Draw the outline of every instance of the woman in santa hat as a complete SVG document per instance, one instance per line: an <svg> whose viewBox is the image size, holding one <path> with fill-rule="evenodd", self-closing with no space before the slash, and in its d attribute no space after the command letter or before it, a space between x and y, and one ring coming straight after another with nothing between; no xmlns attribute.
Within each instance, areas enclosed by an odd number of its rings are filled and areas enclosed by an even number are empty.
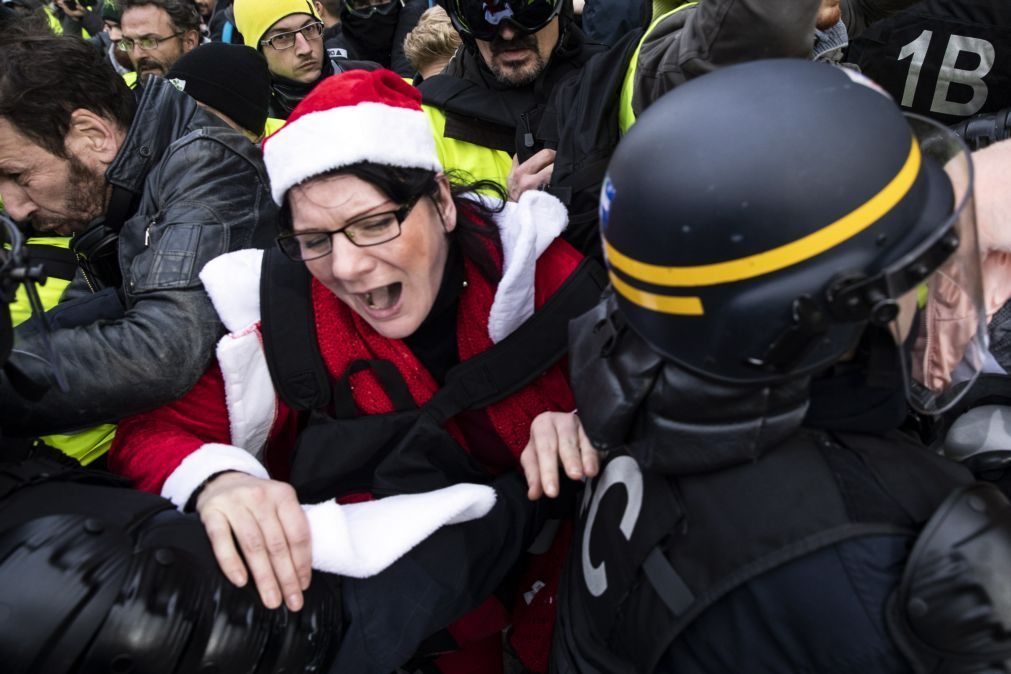
<svg viewBox="0 0 1011 674"><path fill-rule="evenodd" d="M558 237L566 224L565 208L545 192L528 192L515 204L487 196L492 187L456 187L439 165L433 137L416 90L390 71L351 71L325 80L295 108L286 125L263 143L273 199L282 207L281 251L308 269L314 326L322 360L332 382L344 383L359 416L392 415L396 405L374 370L358 363L381 361L394 365L415 405L424 405L443 385L450 368L488 350L514 332L564 284L582 262L581 256ZM200 276L229 334L219 342L216 361L189 395L171 405L122 421L110 457L110 467L134 479L139 488L159 493L183 508L194 509L204 522L222 570L239 586L252 574L265 605L298 609L312 568L326 568L326 533L315 520L324 507L303 509L286 478L296 437L304 428L307 417L279 400L263 348L260 294L262 251L244 250L208 263ZM569 478L595 475L598 458L573 418L573 400L561 365L557 363L526 386L488 406L451 417L444 429L488 475L524 468L532 498L559 494L558 459ZM527 569L520 582L518 608L526 617L513 616L512 644L528 668L545 671L553 612L553 587L568 538L562 534L540 564ZM472 646L437 662L444 671L499 671L501 632L511 612L493 601L480 606L478 619L450 633ZM334 494L350 491L335 483Z"/></svg>

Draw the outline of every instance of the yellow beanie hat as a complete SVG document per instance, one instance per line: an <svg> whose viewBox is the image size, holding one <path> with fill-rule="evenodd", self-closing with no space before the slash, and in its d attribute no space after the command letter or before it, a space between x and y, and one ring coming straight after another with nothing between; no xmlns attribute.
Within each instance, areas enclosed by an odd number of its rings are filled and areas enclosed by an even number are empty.
<svg viewBox="0 0 1011 674"><path fill-rule="evenodd" d="M274 23L292 14L307 14L319 19L314 3L309 0L235 0L233 4L235 21L237 30L242 34L245 44L250 47L259 50L261 39Z"/></svg>

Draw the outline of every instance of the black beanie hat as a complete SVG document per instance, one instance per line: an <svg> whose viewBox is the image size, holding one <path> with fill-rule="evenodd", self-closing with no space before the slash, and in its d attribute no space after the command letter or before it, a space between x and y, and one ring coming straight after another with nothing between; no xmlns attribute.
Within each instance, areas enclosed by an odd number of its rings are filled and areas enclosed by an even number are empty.
<svg viewBox="0 0 1011 674"><path fill-rule="evenodd" d="M166 76L173 84L196 100L226 115L245 129L258 136L262 135L267 117L271 94L270 75L265 59L255 50L244 45L214 42L201 45L181 56L170 69Z"/></svg>

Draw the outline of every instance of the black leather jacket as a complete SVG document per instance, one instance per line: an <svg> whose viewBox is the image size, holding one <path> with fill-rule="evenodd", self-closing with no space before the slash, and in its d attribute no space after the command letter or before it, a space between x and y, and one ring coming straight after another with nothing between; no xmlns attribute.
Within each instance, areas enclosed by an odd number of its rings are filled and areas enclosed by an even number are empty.
<svg viewBox="0 0 1011 674"><path fill-rule="evenodd" d="M110 184L134 193L136 208L121 228L118 252L125 314L117 320L98 320L78 327L54 330L51 340L69 384L69 392L63 393L56 387L41 334L30 324L16 330L15 351L9 360L33 384L49 387L39 400L30 402L21 397L6 378L0 384L0 414L6 434L34 434L72 429L125 416L168 403L188 391L210 363L216 342L224 331L197 275L205 263L220 254L266 242L276 227L277 209L270 198L267 178L258 149L242 135L230 129L164 80L154 79L148 83L125 141L105 175Z"/></svg>

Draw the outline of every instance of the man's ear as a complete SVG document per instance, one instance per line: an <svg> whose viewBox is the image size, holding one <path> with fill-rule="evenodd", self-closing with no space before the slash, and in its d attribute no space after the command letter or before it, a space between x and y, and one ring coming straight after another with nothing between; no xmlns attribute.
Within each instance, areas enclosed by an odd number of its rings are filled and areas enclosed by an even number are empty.
<svg viewBox="0 0 1011 674"><path fill-rule="evenodd" d="M71 113L70 124L65 141L66 149L87 164L90 162L104 166L110 165L119 150L124 136L118 125L101 115L83 108L78 108Z"/></svg>
<svg viewBox="0 0 1011 674"><path fill-rule="evenodd" d="M184 53L196 48L200 43L200 36L198 31L190 29L184 32L182 36L183 48Z"/></svg>

